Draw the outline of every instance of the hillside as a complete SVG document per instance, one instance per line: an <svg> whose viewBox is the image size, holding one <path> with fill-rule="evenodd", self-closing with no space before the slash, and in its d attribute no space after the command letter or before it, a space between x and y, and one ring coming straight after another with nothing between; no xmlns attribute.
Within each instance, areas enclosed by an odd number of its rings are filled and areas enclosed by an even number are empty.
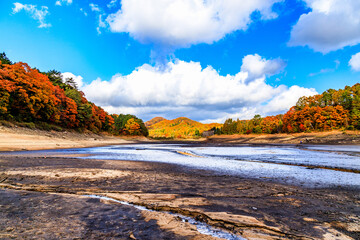
<svg viewBox="0 0 360 240"><path fill-rule="evenodd" d="M205 124L183 117L182 117L171 120L164 119L154 124L150 124L155 122L161 118L152 119L144 124L148 124L149 136L153 138L192 138L201 136L202 132L207 131L215 127L220 127L223 125L217 123Z"/></svg>
<svg viewBox="0 0 360 240"><path fill-rule="evenodd" d="M155 124L164 120L168 120L162 117L156 117L152 119L146 122L145 121L145 126L148 127L149 127Z"/></svg>
<svg viewBox="0 0 360 240"><path fill-rule="evenodd" d="M147 136L148 132L142 120L133 115L115 114L110 115L99 106L87 100L84 93L79 90L74 79L70 78L64 79L62 74L55 70L45 72L41 72L35 68L31 68L28 64L21 62L14 63L6 57L6 53L0 53L0 121L10 122L33 128L38 128L46 130L50 130L63 131L71 129L81 132L90 131L96 133L105 132L116 135L142 135Z"/></svg>

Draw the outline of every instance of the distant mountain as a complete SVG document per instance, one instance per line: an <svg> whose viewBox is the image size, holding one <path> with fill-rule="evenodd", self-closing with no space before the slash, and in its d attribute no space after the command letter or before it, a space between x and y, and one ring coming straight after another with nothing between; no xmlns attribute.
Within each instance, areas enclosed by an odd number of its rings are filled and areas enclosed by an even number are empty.
<svg viewBox="0 0 360 240"><path fill-rule="evenodd" d="M145 126L148 127L149 127L155 124L164 120L168 120L162 117L156 117L152 119L146 122L145 121Z"/></svg>
<svg viewBox="0 0 360 240"><path fill-rule="evenodd" d="M149 136L155 138L192 138L201 136L202 133L216 127L220 128L223 125L218 123L205 124L183 117L177 118L172 120L168 120L160 117L157 117L145 123L148 128L149 132Z"/></svg>

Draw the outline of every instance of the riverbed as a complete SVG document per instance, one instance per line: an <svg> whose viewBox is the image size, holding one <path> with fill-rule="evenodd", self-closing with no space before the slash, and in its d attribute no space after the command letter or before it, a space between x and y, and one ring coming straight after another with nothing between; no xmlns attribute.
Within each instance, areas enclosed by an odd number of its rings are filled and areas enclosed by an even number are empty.
<svg viewBox="0 0 360 240"><path fill-rule="evenodd" d="M313 145L297 146L295 145L285 146L195 146L192 144L131 144L127 145L116 145L101 147L70 149L35 151L24 152L19 154L45 156L72 156L84 159L156 162L179 165L185 167L212 171L217 175L229 175L257 179L265 179L272 181L300 186L311 187L338 187L342 186L347 187L360 188L360 146L348 145L339 146Z"/></svg>
<svg viewBox="0 0 360 240"><path fill-rule="evenodd" d="M216 239L212 227L236 239L356 239L360 238L359 149L353 146L267 145L257 145L221 146L205 144L152 144L129 144L90 148L36 151L8 152L0 153L0 203L2 210L0 217L0 238L21 238L58 236L64 238L75 238L98 239L102 238L139 239ZM199 231L198 226L205 226L206 233ZM57 227L61 221L63 227Z"/></svg>

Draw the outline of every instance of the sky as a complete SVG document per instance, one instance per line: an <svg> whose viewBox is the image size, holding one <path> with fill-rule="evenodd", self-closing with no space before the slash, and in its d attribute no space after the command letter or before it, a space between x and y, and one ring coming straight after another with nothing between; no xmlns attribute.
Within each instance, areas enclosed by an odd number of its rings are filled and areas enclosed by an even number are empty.
<svg viewBox="0 0 360 240"><path fill-rule="evenodd" d="M251 119L256 113L265 116L285 113L302 96L310 96L327 90L343 88L359 82L360 74L360 0L147 0L18 0L0 0L0 52L4 52L14 62L22 61L43 71L56 70L62 72L64 79L72 77L89 100L102 107L110 113L134 114L146 121L159 115L168 119L184 117L203 122L223 122L228 118Z"/></svg>

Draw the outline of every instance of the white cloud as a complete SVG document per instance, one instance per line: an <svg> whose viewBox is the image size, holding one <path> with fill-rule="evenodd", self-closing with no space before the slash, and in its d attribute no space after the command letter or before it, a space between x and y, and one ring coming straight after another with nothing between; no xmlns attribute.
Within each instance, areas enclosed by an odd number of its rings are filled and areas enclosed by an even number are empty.
<svg viewBox="0 0 360 240"><path fill-rule="evenodd" d="M90 3L89 5L92 11L95 12L101 12L101 10L97 4Z"/></svg>
<svg viewBox="0 0 360 240"><path fill-rule="evenodd" d="M56 6L62 6L63 2L64 3L67 5L68 5L72 4L72 0L57 0L55 3Z"/></svg>
<svg viewBox="0 0 360 240"><path fill-rule="evenodd" d="M309 13L301 15L298 21L291 31L291 37L289 43L290 46L308 46L314 50L324 53L340 49L347 46L353 46L360 43L360 0L303 0L311 10Z"/></svg>
<svg viewBox="0 0 360 240"><path fill-rule="evenodd" d="M81 88L89 99L112 113L130 113L135 114L145 119L149 119L155 116L162 116L169 118L184 116L203 121L236 115L242 118L251 118L256 113L263 114L286 110L297 102L297 96L316 94L314 89L307 89L294 86L290 88L283 85L275 88L265 83L266 75L275 73L281 70L284 66L280 59L270 60L263 59L258 55L249 55L243 58L244 64L241 71L234 75L223 76L210 66L204 68L197 62L186 62L178 60L174 62L169 62L164 70L145 64L135 70L127 76L116 75L109 81L97 79ZM261 65L261 71L254 66Z"/></svg>
<svg viewBox="0 0 360 240"><path fill-rule="evenodd" d="M78 9L86 16L88 16L88 13L82 8Z"/></svg>
<svg viewBox="0 0 360 240"><path fill-rule="evenodd" d="M352 70L356 71L360 71L360 52L358 53L353 55L350 60L349 62L349 66L350 66Z"/></svg>
<svg viewBox="0 0 360 240"><path fill-rule="evenodd" d="M307 76L312 77L319 75L328 73L333 72L335 72L338 68L340 64L340 61L339 60L335 60L334 63L335 63L335 67L333 68L326 68L319 70L321 71L311 73Z"/></svg>
<svg viewBox="0 0 360 240"><path fill-rule="evenodd" d="M103 19L104 11L96 4L90 3L89 5L92 11L96 13L98 20L98 24L96 28L97 31L100 36L101 33L101 28L105 28L106 27L106 23Z"/></svg>
<svg viewBox="0 0 360 240"><path fill-rule="evenodd" d="M104 22L102 17L104 16L101 14L99 14L98 17L98 25L97 30L98 34L102 34L101 33L100 29L103 28L107 27L106 26L105 22Z"/></svg>
<svg viewBox="0 0 360 240"><path fill-rule="evenodd" d="M314 89L310 89L301 87L294 85L289 88L285 87L283 91L272 99L271 100L270 102L266 104L265 109L263 109L263 112L268 113L285 111L287 110L297 102L300 97L305 96L310 96L318 93Z"/></svg>
<svg viewBox="0 0 360 240"><path fill-rule="evenodd" d="M66 79L72 78L76 84L79 89L81 89L84 85L83 81L83 77L74 75L75 74L68 72L64 72L66 73L62 73L62 78L65 83Z"/></svg>
<svg viewBox="0 0 360 240"><path fill-rule="evenodd" d="M257 54L253 55L248 55L243 58L243 63L241 67L241 71L249 73L248 74L248 81L250 81L257 78L262 77L264 74L270 76L275 74L282 70L285 66L285 62L280 59L274 60L267 60L263 58Z"/></svg>
<svg viewBox="0 0 360 240"><path fill-rule="evenodd" d="M209 1L196 0L121 0L121 9L115 13L108 16L106 20L112 32L127 32L134 38L144 43L151 43L169 46L174 48L181 47L186 47L193 44L204 43L210 44L223 38L224 36L237 30L246 30L251 22L251 14L256 11L260 12L263 19L270 19L278 17L272 10L273 4L283 0L259 0L245 1L223 0L207 0Z"/></svg>
<svg viewBox="0 0 360 240"><path fill-rule="evenodd" d="M51 24L45 22L45 17L49 14L48 9L49 8L45 6L41 6L41 7L39 10L36 5L24 4L23 4L16 2L15 4L14 2L13 14L15 14L23 10L29 13L31 17L39 22L39 28L44 28L51 27Z"/></svg>
<svg viewBox="0 0 360 240"><path fill-rule="evenodd" d="M119 0L111 0L107 5L108 8L112 8L115 7L118 1Z"/></svg>

